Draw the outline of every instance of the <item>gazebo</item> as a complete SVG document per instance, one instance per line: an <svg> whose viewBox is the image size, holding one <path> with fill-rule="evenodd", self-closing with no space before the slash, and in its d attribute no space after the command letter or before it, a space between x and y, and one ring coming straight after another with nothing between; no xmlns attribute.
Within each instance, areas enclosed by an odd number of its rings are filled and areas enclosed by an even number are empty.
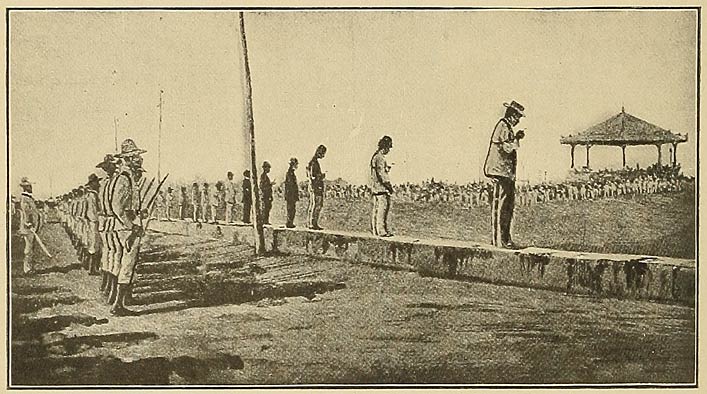
<svg viewBox="0 0 707 394"><path fill-rule="evenodd" d="M662 164L661 148L662 144L673 144L671 163L674 167L677 162L677 145L688 140L687 135L676 134L631 115L622 108L620 113L575 135L564 136L560 137L560 144L571 145L571 168L575 166L574 154L576 145L586 146L586 166L589 167L589 152L591 147L595 145L615 146L622 147L623 167L626 167L626 155L625 150L627 146L652 145L657 146L658 158L658 165Z"/></svg>

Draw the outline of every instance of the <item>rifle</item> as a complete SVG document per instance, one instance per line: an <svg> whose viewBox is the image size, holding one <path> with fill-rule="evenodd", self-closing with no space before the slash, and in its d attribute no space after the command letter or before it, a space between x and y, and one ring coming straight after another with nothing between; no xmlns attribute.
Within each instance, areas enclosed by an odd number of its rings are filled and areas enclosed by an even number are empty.
<svg viewBox="0 0 707 394"><path fill-rule="evenodd" d="M141 233L143 233L149 224L151 214L154 208L154 204L156 197L167 178L170 174L166 174L156 187L155 192L152 196L147 205L145 209L148 211L148 218L147 222L143 224L143 220L142 211L138 212L140 220L141 229ZM137 238L141 237L143 235L133 232L128 238L126 242L128 250L132 249L133 244L136 242Z"/></svg>

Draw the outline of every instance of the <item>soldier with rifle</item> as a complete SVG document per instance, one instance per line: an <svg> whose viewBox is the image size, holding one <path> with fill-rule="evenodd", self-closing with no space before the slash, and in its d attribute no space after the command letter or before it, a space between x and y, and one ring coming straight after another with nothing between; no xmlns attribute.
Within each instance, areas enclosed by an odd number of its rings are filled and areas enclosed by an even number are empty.
<svg viewBox="0 0 707 394"><path fill-rule="evenodd" d="M24 240L23 271L26 275L32 273L34 269L33 260L33 246L37 238L36 231L38 231L41 225L41 218L32 194L32 184L25 176L21 180L20 185L23 191L20 196L20 226L18 232Z"/></svg>
<svg viewBox="0 0 707 394"><path fill-rule="evenodd" d="M132 283L139 250L140 242L144 230L141 225L143 216L140 205L139 193L136 193L137 183L142 174L142 156L146 151L138 148L133 139L126 139L121 145L121 151L118 155L124 162L111 185L109 196L112 218L115 230L117 246L121 253L114 256L120 260L115 260L112 272L116 279L110 311L112 315L121 316L134 315L133 311L127 309L124 304Z"/></svg>

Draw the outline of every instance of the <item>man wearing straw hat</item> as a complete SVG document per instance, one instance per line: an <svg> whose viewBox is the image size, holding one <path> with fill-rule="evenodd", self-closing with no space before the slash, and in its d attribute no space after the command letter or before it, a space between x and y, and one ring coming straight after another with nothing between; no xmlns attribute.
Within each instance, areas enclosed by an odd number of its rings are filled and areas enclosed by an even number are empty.
<svg viewBox="0 0 707 394"><path fill-rule="evenodd" d="M18 232L24 239L23 272L30 275L34 269L32 257L36 231L38 231L41 223L41 218L32 194L32 184L25 176L20 181L20 186L23 190L19 198L20 206L20 226Z"/></svg>
<svg viewBox="0 0 707 394"><path fill-rule="evenodd" d="M140 242L143 232L141 223L142 215L139 198L136 197L137 182L143 173L142 162L142 156L146 151L138 148L133 139L126 139L121 145L121 151L117 156L123 160L123 165L118 172L109 192L110 205L112 212L112 219L117 237L117 248L121 250L119 262L114 262L112 274L116 277L115 296L110 310L111 314L118 316L134 315L134 313L126 308L124 304L132 283L139 250Z"/></svg>
<svg viewBox="0 0 707 394"><path fill-rule="evenodd" d="M485 175L493 180L492 215L492 245L507 248L516 248L511 238L510 230L515 202L515 186L517 159L517 151L519 147L519 142L525 135L523 129L516 132L513 129L524 115L524 107L515 101L503 104L506 108L504 117L497 122L491 137L489 148L484 167Z"/></svg>

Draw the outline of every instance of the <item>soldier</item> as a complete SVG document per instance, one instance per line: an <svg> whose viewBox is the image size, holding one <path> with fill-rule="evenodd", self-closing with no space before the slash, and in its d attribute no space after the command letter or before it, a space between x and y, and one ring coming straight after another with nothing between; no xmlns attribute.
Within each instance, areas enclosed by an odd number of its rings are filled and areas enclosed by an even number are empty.
<svg viewBox="0 0 707 394"><path fill-rule="evenodd" d="M232 223L233 221L234 206L236 201L236 186L233 180L234 175L230 170L227 174L227 179L224 184L226 209L225 214L225 219L227 223Z"/></svg>
<svg viewBox="0 0 707 394"><path fill-rule="evenodd" d="M322 229L318 223L321 210L323 206L324 194L324 183L325 175L322 171L320 165L319 160L325 157L327 150L326 146L322 145L319 145L316 150L314 155L308 164L307 168L307 172L309 183L309 197L308 220L308 225L310 229L318 230Z"/></svg>
<svg viewBox="0 0 707 394"><path fill-rule="evenodd" d="M113 272L117 279L117 292L110 311L113 315L122 316L135 314L124 306L124 302L130 291L130 287L132 283L140 245L140 241L143 234L142 220L145 216L145 212L141 209L141 201L136 197L135 191L137 184L137 180L141 177L143 160L141 155L147 151L138 148L132 139L126 139L121 145L121 151L118 156L125 162L117 174L110 191L111 206L117 235L117 239L122 249L122 255Z"/></svg>
<svg viewBox="0 0 707 394"><path fill-rule="evenodd" d="M251 216L252 204L251 186L250 175L250 171L246 169L243 173L244 178L242 182L242 189L243 197L242 195L243 210L242 215L244 223L251 223L250 214Z"/></svg>
<svg viewBox="0 0 707 394"><path fill-rule="evenodd" d="M86 257L89 268L89 275L99 275L100 258L101 256L100 252L102 247L99 231L99 200L98 191L100 186L97 174L90 174L86 186L85 202L86 208L86 238L87 242L86 247L87 254Z"/></svg>
<svg viewBox="0 0 707 394"><path fill-rule="evenodd" d="M107 154L101 163L97 164L96 167L101 169L105 172L105 176L100 179L98 192L99 202L98 214L99 220L99 232L102 244L101 253L101 270L102 276L101 285L99 291L107 297L110 289L109 285L110 265L114 248L113 241L109 235L111 230L108 226L108 220L110 216L110 208L108 202L108 193L109 187L116 169L116 161L113 155Z"/></svg>
<svg viewBox="0 0 707 394"><path fill-rule="evenodd" d="M41 218L36 206L35 200L32 193L32 184L26 177L22 177L20 184L22 191L19 201L20 223L18 232L22 237L24 241L23 266L23 273L30 274L34 271L33 258L33 250L36 234L39 230L41 225Z"/></svg>
<svg viewBox="0 0 707 394"><path fill-rule="evenodd" d="M514 133L513 129L524 115L524 107L513 100L510 104L504 103L506 109L505 116L497 122L491 137L487 156L484 168L485 175L493 180L494 186L492 205L492 245L508 248L515 248L510 232L515 202L515 184L517 160L517 151L519 147L519 141L526 135L522 129Z"/></svg>
<svg viewBox="0 0 707 394"><path fill-rule="evenodd" d="M285 196L284 196L286 203L287 217L286 228L295 228L294 220L296 212L296 204L299 199L299 189L295 172L298 166L298 158L292 157L289 162L289 167L285 179Z"/></svg>
<svg viewBox="0 0 707 394"><path fill-rule="evenodd" d="M371 218L371 230L373 234L382 237L389 237L393 236L388 227L388 215L390 210L391 200L394 191L389 178L390 167L387 163L385 157L393 146L392 138L388 136L383 136L378 143L378 149L372 157L370 163L370 182L373 200L373 206Z"/></svg>
<svg viewBox="0 0 707 394"><path fill-rule="evenodd" d="M260 178L260 189L262 197L262 216L263 224L270 224L269 219L270 212L272 207L273 195L273 185L268 175L271 169L271 165L268 161L264 161L262 165L263 171Z"/></svg>

